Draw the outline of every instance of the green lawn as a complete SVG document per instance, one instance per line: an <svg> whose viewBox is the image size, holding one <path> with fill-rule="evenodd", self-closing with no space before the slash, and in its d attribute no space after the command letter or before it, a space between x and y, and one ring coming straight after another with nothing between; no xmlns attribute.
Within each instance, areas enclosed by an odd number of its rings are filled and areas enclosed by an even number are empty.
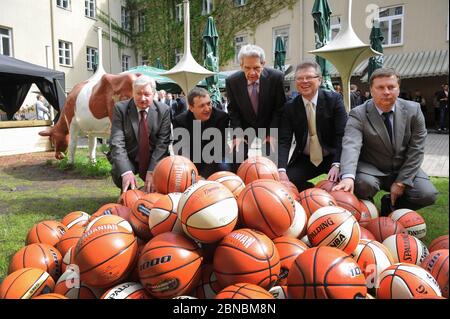
<svg viewBox="0 0 450 319"><path fill-rule="evenodd" d="M67 162L57 163L54 159L37 165L27 165L12 167L0 167L0 282L5 277L11 256L23 246L28 230L36 223L43 220L60 219L71 211L81 210L91 214L104 204L117 201L120 192L114 185L109 175L110 166L103 153L99 151L97 165L93 166L87 160L87 150L78 150L75 166L68 166ZM424 241L428 245L435 237L448 233L449 220L448 215L448 205L449 183L448 178L432 178L433 182L439 191L438 199L435 205L421 210L427 224L427 235ZM382 194L378 194L376 201L377 206ZM324 175L314 180L315 181L323 179Z"/></svg>

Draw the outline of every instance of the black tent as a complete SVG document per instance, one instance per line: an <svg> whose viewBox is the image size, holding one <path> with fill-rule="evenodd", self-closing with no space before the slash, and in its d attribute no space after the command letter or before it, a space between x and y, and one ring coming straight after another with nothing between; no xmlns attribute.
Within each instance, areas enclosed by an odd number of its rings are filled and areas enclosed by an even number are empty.
<svg viewBox="0 0 450 319"><path fill-rule="evenodd" d="M58 111L62 110L65 100L65 73L57 71L6 56L0 54L0 108L7 113L8 120L12 119L14 114L19 110L32 84L35 83L48 102Z"/></svg>

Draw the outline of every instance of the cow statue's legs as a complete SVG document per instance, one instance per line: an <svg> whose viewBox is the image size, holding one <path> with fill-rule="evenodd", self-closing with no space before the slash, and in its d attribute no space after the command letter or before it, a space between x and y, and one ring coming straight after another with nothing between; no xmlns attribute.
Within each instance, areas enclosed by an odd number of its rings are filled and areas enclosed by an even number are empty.
<svg viewBox="0 0 450 319"><path fill-rule="evenodd" d="M68 162L71 164L75 163L74 162L74 158L77 146L79 131L80 133L80 129L78 125L75 120L73 120L70 125L70 131L69 129L70 136L68 148Z"/></svg>
<svg viewBox="0 0 450 319"><path fill-rule="evenodd" d="M92 164L95 164L96 162L96 151L97 141L97 137L92 135L90 135L88 136L89 148L89 157Z"/></svg>

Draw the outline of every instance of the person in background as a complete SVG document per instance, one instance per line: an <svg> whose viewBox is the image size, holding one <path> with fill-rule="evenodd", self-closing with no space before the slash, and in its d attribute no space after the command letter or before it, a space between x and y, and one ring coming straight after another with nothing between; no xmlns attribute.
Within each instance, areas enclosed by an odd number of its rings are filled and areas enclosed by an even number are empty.
<svg viewBox="0 0 450 319"><path fill-rule="evenodd" d="M448 85L447 83L442 85L442 90L438 91L436 95L436 97L439 107L439 125L438 132L441 133L447 133L448 131L447 127L448 123L446 123L447 121L446 122L448 115Z"/></svg>
<svg viewBox="0 0 450 319"><path fill-rule="evenodd" d="M425 119L426 119L427 109L426 101L424 97L422 95L420 90L418 89L417 88L414 92L414 94L413 101L419 103L421 108L421 110L423 114Z"/></svg>
<svg viewBox="0 0 450 319"><path fill-rule="evenodd" d="M353 84L351 84L350 87L350 96L351 108L353 108L363 103L360 95L360 91L358 89L357 85Z"/></svg>
<svg viewBox="0 0 450 319"><path fill-rule="evenodd" d="M42 95L40 94L39 93L36 97L37 100L35 105L36 111L36 119L39 120L49 120L50 118L50 112L49 108L44 105L44 99Z"/></svg>

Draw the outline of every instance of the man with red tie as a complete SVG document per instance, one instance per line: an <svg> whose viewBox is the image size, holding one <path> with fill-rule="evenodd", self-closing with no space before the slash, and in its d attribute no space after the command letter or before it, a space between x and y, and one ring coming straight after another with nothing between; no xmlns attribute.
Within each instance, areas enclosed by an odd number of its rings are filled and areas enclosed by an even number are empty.
<svg viewBox="0 0 450 319"><path fill-rule="evenodd" d="M156 89L156 84L154 80L146 76L140 76L133 84L133 98L116 103L113 113L110 142L110 150L108 154L108 159L112 165L112 178L115 184L124 192L129 189L137 188L137 180L135 174L139 175L144 182L144 192L153 192L153 170L158 161L169 154L168 149L170 142L171 129L170 112L169 107L165 104L153 100Z"/></svg>

